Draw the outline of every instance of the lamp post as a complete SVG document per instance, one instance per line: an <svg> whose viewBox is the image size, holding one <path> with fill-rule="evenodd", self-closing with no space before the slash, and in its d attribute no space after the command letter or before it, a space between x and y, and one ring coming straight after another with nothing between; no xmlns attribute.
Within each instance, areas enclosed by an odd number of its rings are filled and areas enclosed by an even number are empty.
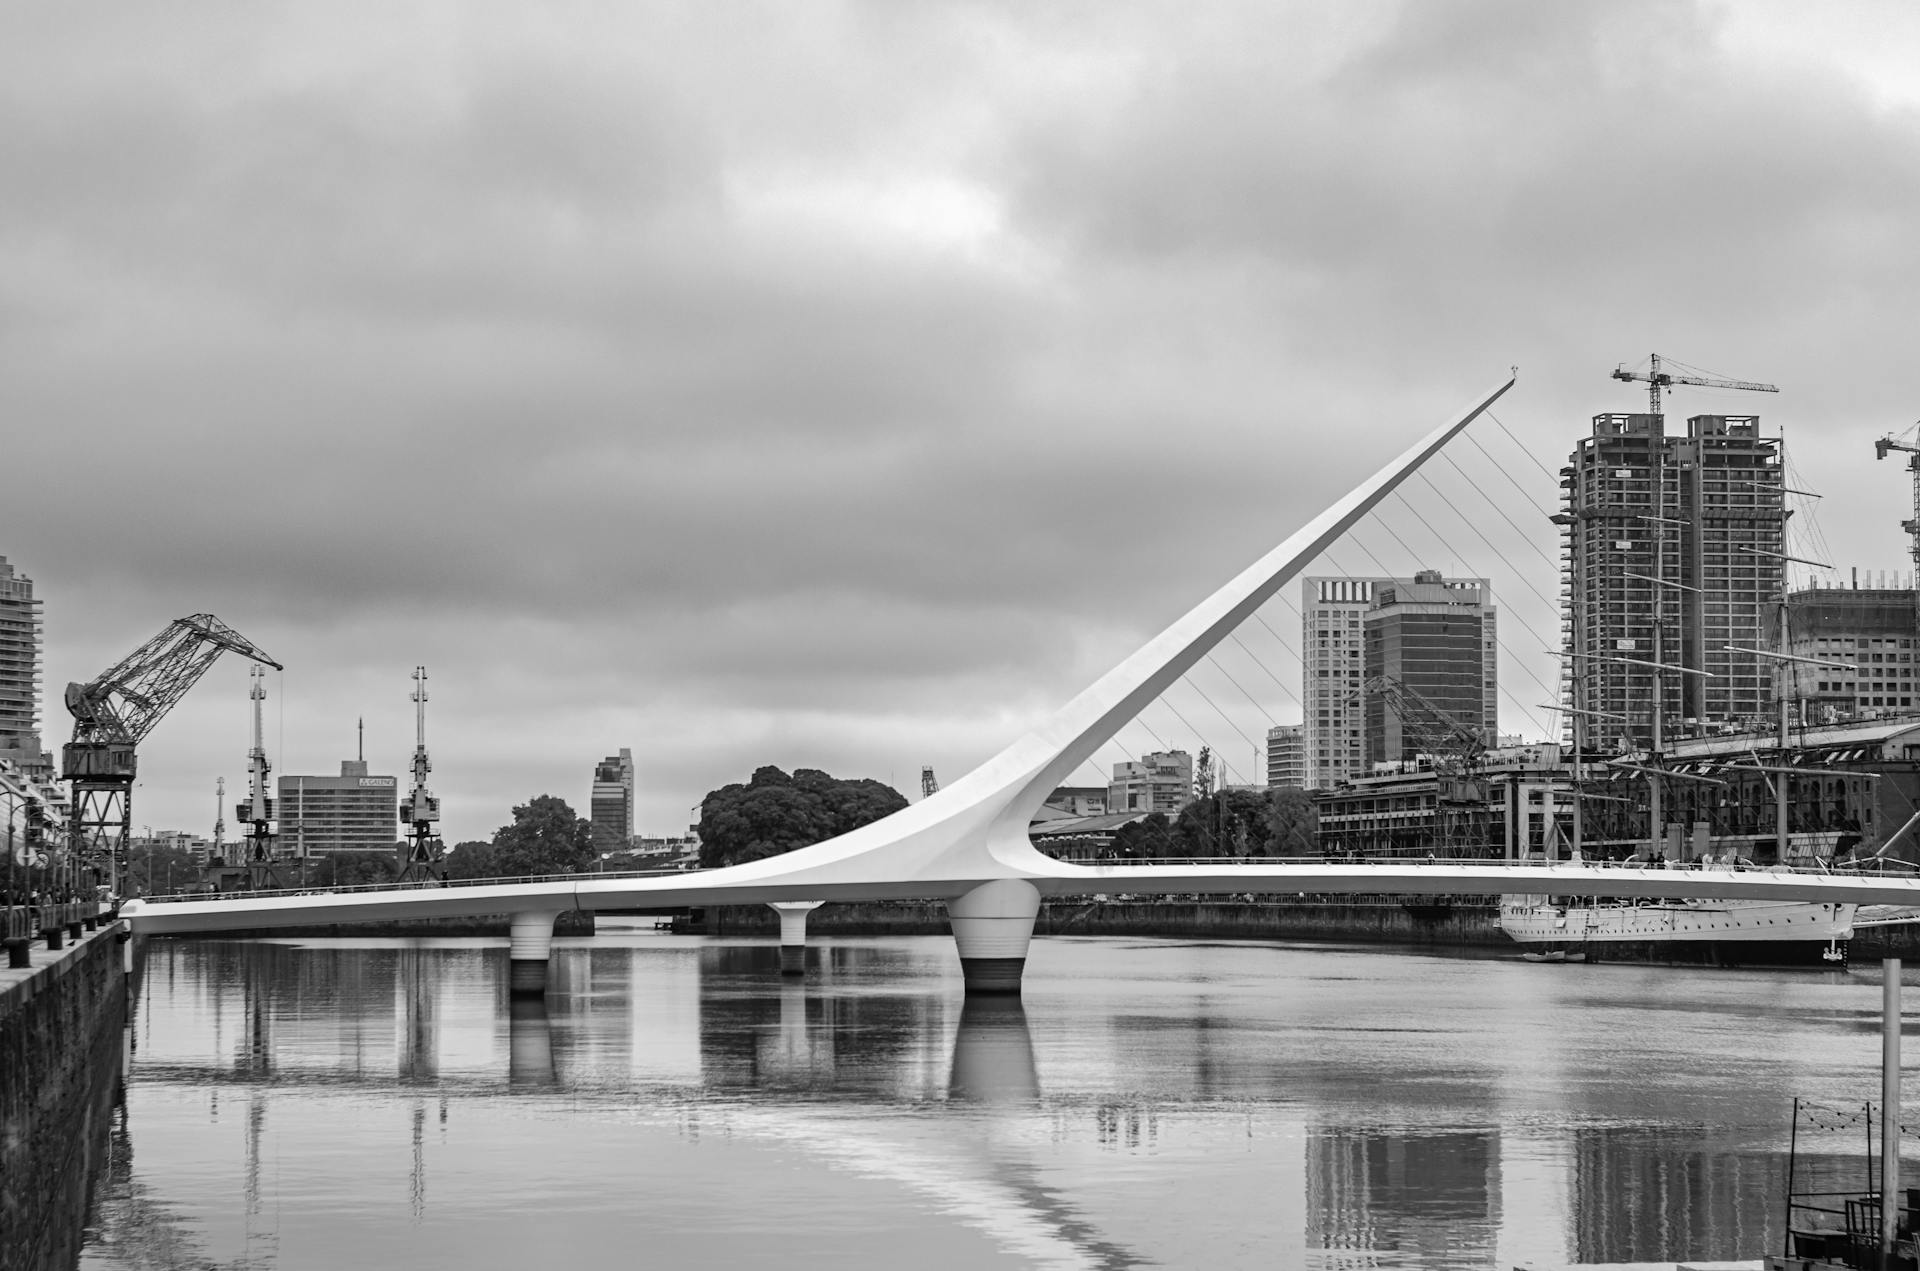
<svg viewBox="0 0 1920 1271"><path fill-rule="evenodd" d="M10 910L15 898L15 822L20 800L12 791L0 790L0 797L8 798L6 846L7 869L6 878L7 905Z"/></svg>

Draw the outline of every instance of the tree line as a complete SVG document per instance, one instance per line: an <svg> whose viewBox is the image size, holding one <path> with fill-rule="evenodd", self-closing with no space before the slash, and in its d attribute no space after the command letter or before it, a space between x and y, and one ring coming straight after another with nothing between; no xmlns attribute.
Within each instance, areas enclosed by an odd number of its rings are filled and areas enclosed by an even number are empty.
<svg viewBox="0 0 1920 1271"><path fill-rule="evenodd" d="M1115 857L1133 859L1216 857L1281 857L1318 855L1317 813L1307 792L1291 788L1228 789L1203 796L1187 804L1173 819L1158 811L1116 830L1110 850Z"/></svg>

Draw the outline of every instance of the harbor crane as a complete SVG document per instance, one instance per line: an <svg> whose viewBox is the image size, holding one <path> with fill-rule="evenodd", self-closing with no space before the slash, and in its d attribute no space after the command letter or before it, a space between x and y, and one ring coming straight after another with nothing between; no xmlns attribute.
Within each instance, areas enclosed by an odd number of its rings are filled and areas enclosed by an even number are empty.
<svg viewBox="0 0 1920 1271"><path fill-rule="evenodd" d="M252 682L249 694L252 705L252 745L249 755L249 798L236 809L238 819L248 827L244 837L247 843L245 864L248 890L259 891L279 887L277 843L278 837L273 824L278 812L269 783L271 767L265 752L263 739L264 669L256 664L250 671Z"/></svg>
<svg viewBox="0 0 1920 1271"><path fill-rule="evenodd" d="M277 670L284 668L245 638L208 613L175 620L140 647L90 681L67 685L64 701L75 722L72 741L64 746L62 776L70 783L69 850L74 861L108 873L110 884L118 891L131 827L130 796L136 773L136 748L223 652L231 651Z"/></svg>
<svg viewBox="0 0 1920 1271"><path fill-rule="evenodd" d="M1622 363L1611 374L1611 378L1626 382L1643 381L1649 385L1649 414L1663 415L1662 392L1676 384L1681 385L1765 392L1779 392L1777 386L1771 384L1712 377L1682 363L1673 362L1690 373L1677 374L1664 370L1662 356L1654 352L1650 357L1650 369L1646 371L1630 370Z"/></svg>
<svg viewBox="0 0 1920 1271"><path fill-rule="evenodd" d="M431 768L425 737L425 720L428 678L424 666L417 666L412 676L416 686L410 698L416 704L416 748L412 764L413 788L406 806L406 816L410 829L406 860L399 876L401 882L437 882L445 879L444 846L436 828L440 815L440 800L429 792L426 781Z"/></svg>
<svg viewBox="0 0 1920 1271"><path fill-rule="evenodd" d="M934 768L930 765L923 765L921 777L922 798L928 797L937 792L939 788L939 783L935 775Z"/></svg>
<svg viewBox="0 0 1920 1271"><path fill-rule="evenodd" d="M1914 512L1913 518L1901 522L1901 527L1909 536L1911 541L1910 554L1915 565L1916 585L1920 587L1920 446L1900 441L1892 433L1875 440L1876 460L1885 460L1892 451L1904 452L1908 457L1907 467L1911 475Z"/></svg>
<svg viewBox="0 0 1920 1271"><path fill-rule="evenodd" d="M1364 700L1368 695L1379 695L1388 709L1398 718L1405 734L1417 750L1430 756L1434 771L1452 784L1467 776L1476 768L1486 748L1486 740L1482 732L1459 722L1453 715L1395 676L1378 674L1364 680L1352 699Z"/></svg>

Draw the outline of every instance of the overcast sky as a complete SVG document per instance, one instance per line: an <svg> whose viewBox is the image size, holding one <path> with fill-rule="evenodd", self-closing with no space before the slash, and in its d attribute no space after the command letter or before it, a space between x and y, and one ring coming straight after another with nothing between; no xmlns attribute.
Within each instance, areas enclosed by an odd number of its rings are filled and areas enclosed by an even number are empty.
<svg viewBox="0 0 1920 1271"><path fill-rule="evenodd" d="M1441 570L1492 575L1503 610L1503 725L1538 736L1553 675L1552 477L1594 412L1644 410L1645 391L1606 376L1655 352L1781 393L1675 392L1668 413L1755 412L1789 440L1797 483L1825 493L1794 519L1803 553L1874 571L1907 569L1905 473L1869 443L1920 418L1914 345L1920 282L1920 13L1905 5L1416 3L1274 4L274 4L15 6L0 21L0 549L45 599L48 745L69 735L59 690L96 674L176 616L212 611L287 665L269 680L268 747L279 773L335 773L364 714L373 770L404 774L412 748L411 668L430 667L429 737L450 840L488 835L531 795L557 793L584 812L593 760L626 745L638 759L640 829L677 833L703 793L767 763L885 779L916 797L921 764L957 778L1517 363L1521 382L1486 420L1319 571ZM1280 602L1097 758L1212 743L1243 780L1268 723L1298 721L1298 616ZM242 785L249 729L245 663L224 658L144 745L136 824L210 832L215 776Z"/></svg>

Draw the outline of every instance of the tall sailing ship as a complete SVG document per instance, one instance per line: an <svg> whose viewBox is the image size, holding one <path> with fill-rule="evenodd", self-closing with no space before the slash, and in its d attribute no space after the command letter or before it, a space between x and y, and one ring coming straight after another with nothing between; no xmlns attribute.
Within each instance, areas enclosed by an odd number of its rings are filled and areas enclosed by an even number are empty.
<svg viewBox="0 0 1920 1271"><path fill-rule="evenodd" d="M1567 507L1561 516L1568 655L1564 684L1575 758L1571 859L1619 859L1650 866L1729 871L1777 864L1827 867L1851 843L1844 815L1789 825L1788 784L1833 775L1788 767L1788 674L1775 675L1776 738L1734 740L1697 763L1675 762L1678 754L1719 749L1713 742L1666 745L1667 721L1685 719L1700 733L1717 721L1756 718L1765 702L1766 666L1839 665L1785 653L1787 553L1784 456L1779 440L1760 437L1757 416L1701 415L1689 419L1685 436L1666 436L1660 394L1666 383L1716 383L1664 373L1656 355L1650 374L1617 370L1614 378L1646 381L1652 393L1648 415L1599 415L1562 474ZM1625 900L1535 894L1503 896L1497 925L1534 958L1842 968L1860 912L1855 905L1763 901ZM1583 839L1582 804L1597 798L1646 817L1637 843L1611 835ZM1629 779L1643 783L1632 798L1584 789L1579 760L1596 749L1611 754L1604 767L1615 792ZM1761 835L1762 808L1745 794L1770 786L1775 823ZM1779 605L1776 648L1760 648L1768 606ZM1775 391L1769 386L1727 381L1715 386ZM1743 793L1732 807L1725 792L1736 785Z"/></svg>

